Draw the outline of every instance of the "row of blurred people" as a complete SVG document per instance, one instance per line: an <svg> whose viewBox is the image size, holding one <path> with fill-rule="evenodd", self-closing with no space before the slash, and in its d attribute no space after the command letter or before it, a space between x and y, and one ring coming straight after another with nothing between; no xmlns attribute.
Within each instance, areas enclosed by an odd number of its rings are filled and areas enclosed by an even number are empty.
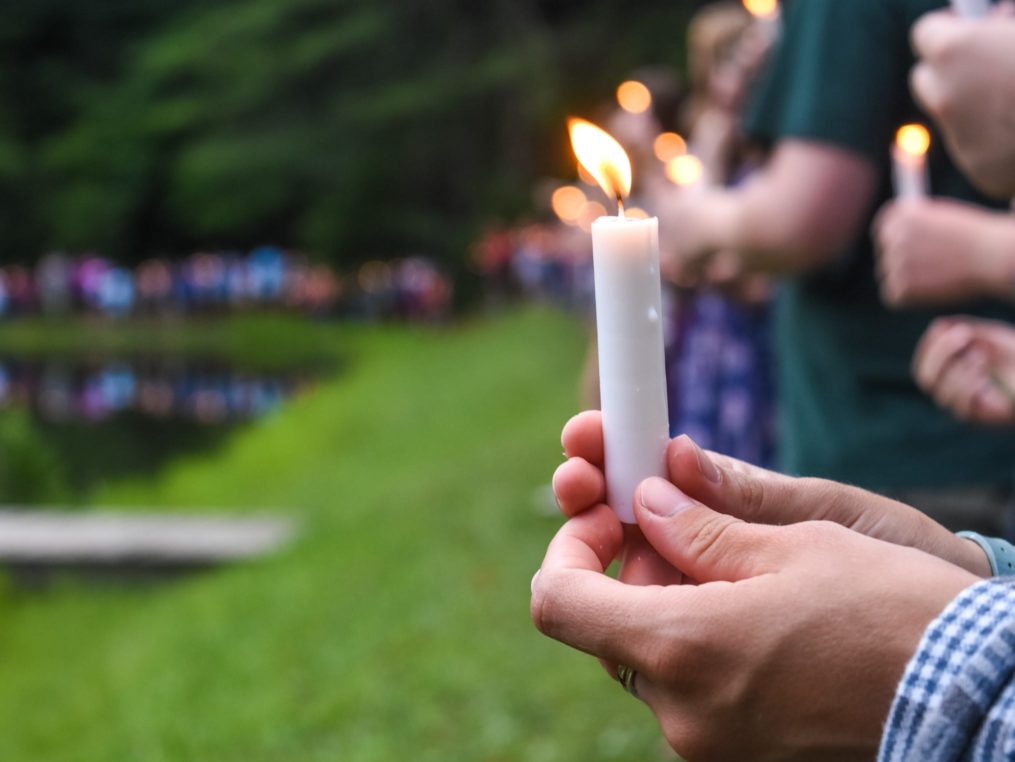
<svg viewBox="0 0 1015 762"><path fill-rule="evenodd" d="M155 418L187 418L203 424L214 424L252 419L265 415L278 407L287 399L306 389L314 380L309 373L262 375L213 368L163 367L150 363L109 362L90 366L72 367L57 363L43 364L18 361L0 361L0 407L28 407L43 419L52 422L82 421L98 422L120 413L132 412Z"/></svg>
<svg viewBox="0 0 1015 762"><path fill-rule="evenodd" d="M55 315L82 313L118 318L134 315L157 315L222 312L259 307L281 308L315 316L342 314L375 318L433 319L443 317L450 307L450 282L430 260L419 256L390 263L369 262L352 278L343 278L328 265L311 263L305 255L265 245L245 255L233 252L200 252L178 261L161 258L148 259L131 270L92 253L74 257L55 252L42 257L33 269L16 265L0 269L0 317L38 314Z"/></svg>
<svg viewBox="0 0 1015 762"><path fill-rule="evenodd" d="M470 251L470 266L482 278L486 301L491 305L502 304L516 297L546 301L565 308L588 308L592 303L594 288L590 237L579 227L556 220L523 223L515 226L496 224L485 230Z"/></svg>

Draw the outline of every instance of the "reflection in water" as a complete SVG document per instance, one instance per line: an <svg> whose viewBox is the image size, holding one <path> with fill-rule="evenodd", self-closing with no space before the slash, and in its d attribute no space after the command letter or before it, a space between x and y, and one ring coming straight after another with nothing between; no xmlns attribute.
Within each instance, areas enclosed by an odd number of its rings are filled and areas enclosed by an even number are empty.
<svg viewBox="0 0 1015 762"><path fill-rule="evenodd" d="M154 361L113 361L94 363L0 359L0 407L28 407L42 420L50 423L101 422L119 414L132 413L153 419L186 419L202 424L221 424L254 419L275 409L286 399L306 388L314 377L305 371L259 375L241 372L212 363L176 364Z"/></svg>

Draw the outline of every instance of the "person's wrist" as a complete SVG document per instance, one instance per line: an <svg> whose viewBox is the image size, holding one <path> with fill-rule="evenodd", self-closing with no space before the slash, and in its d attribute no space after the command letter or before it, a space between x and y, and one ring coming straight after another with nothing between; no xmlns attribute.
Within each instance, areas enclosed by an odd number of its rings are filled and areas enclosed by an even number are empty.
<svg viewBox="0 0 1015 762"><path fill-rule="evenodd" d="M984 579L991 577L992 573L989 560L986 553L979 543L972 539L958 535L954 535L958 543L956 551L957 556L956 563L963 568Z"/></svg>
<svg viewBox="0 0 1015 762"><path fill-rule="evenodd" d="M1015 220L1006 215L996 215L989 225L982 226L974 250L979 264L978 270L979 290L986 295L1009 300L1015 300Z"/></svg>
<svg viewBox="0 0 1015 762"><path fill-rule="evenodd" d="M709 248L714 251L728 250L737 251L741 249L740 243L739 204L735 195L725 190L715 190L709 194L702 222L702 235Z"/></svg>

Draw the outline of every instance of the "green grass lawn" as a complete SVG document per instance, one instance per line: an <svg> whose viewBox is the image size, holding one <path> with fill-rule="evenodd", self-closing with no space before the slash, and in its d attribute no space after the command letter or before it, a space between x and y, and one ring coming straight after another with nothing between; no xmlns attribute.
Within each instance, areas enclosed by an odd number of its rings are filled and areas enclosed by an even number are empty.
<svg viewBox="0 0 1015 762"><path fill-rule="evenodd" d="M333 329L333 340L352 350L346 372L276 414L238 433L217 453L174 463L154 480L106 484L90 497L92 503L242 510L289 509L303 521L302 539L281 555L263 562L151 587L91 587L69 580L42 594L0 589L0 759L9 762L236 760L665 760L652 715L608 679L595 660L540 637L528 620L528 583L559 520L539 512L531 497L560 462L559 427L576 409L576 382L585 340L577 322L546 311L529 311L460 328L432 331L389 328Z"/></svg>

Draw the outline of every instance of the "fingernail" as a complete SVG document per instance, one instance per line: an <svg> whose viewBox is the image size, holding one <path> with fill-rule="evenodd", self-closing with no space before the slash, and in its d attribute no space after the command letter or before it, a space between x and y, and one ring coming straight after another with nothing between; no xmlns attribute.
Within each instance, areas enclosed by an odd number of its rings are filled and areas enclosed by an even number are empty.
<svg viewBox="0 0 1015 762"><path fill-rule="evenodd" d="M533 576L530 582L530 592L534 592L534 587L541 570L537 570Z"/></svg>
<svg viewBox="0 0 1015 762"><path fill-rule="evenodd" d="M691 440L696 452L699 471L708 481L718 484L721 479L721 474L719 470L702 448Z"/></svg>
<svg viewBox="0 0 1015 762"><path fill-rule="evenodd" d="M649 512L661 517L667 518L671 517L693 505L694 501L672 484L664 479L654 477L642 482L639 492L639 499L643 507Z"/></svg>

